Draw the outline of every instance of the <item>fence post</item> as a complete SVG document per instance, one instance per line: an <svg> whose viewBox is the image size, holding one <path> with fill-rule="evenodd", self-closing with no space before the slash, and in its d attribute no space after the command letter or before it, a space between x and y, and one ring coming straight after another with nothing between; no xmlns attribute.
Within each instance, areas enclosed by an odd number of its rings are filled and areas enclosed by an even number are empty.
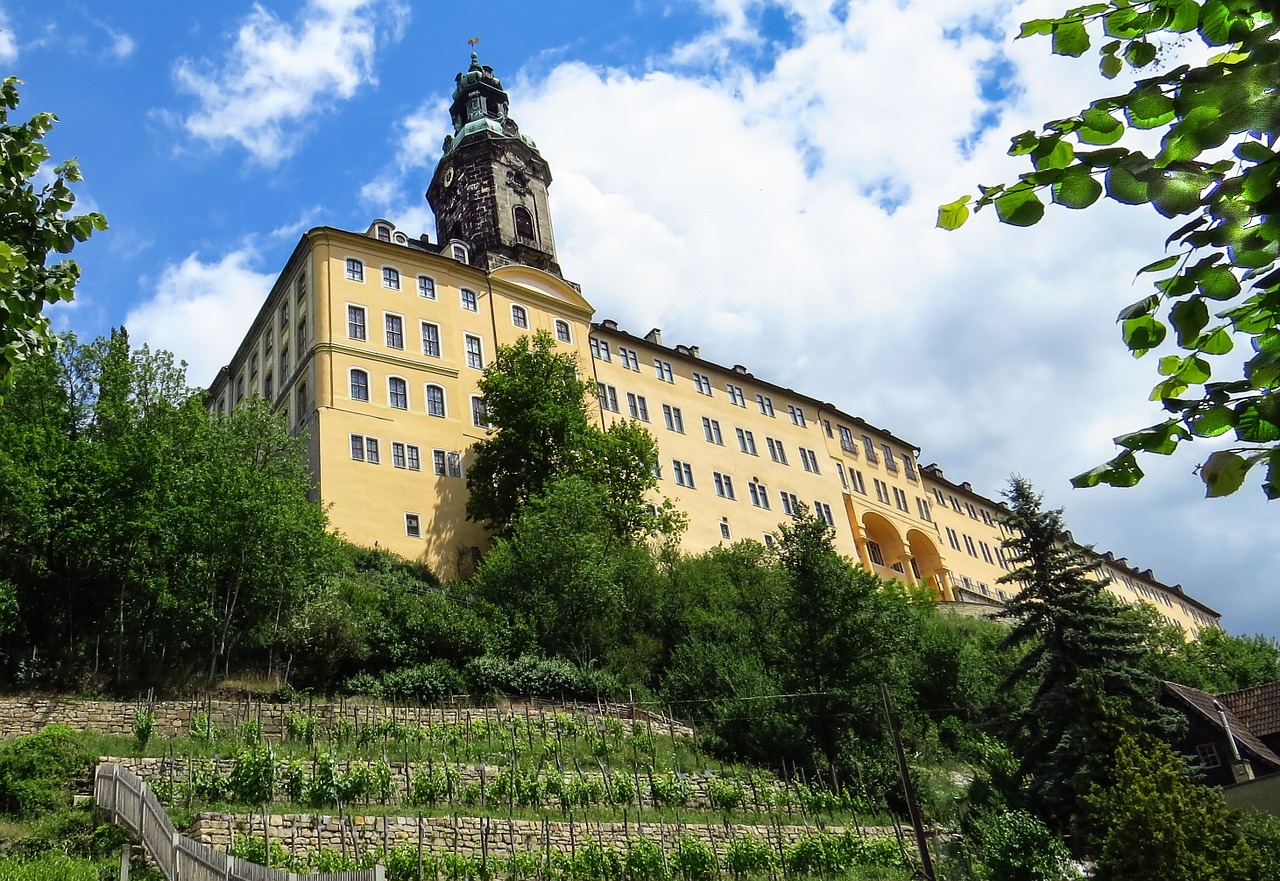
<svg viewBox="0 0 1280 881"><path fill-rule="evenodd" d="M181 868L181 853L180 844L181 834L175 829L171 834L171 841L172 863L174 875L172 881L180 881L183 875Z"/></svg>

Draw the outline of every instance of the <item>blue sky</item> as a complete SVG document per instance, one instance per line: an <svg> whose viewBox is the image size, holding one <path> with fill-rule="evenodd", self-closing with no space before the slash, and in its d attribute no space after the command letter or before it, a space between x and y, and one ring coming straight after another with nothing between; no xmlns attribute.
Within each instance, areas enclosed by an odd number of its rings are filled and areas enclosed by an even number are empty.
<svg viewBox="0 0 1280 881"><path fill-rule="evenodd" d="M639 333L661 326L668 342L700 345L705 356L822 397L921 446L922 459L994 496L1013 471L1024 475L1066 512L1077 538L1130 559L1223 612L1229 631L1280 634L1274 583L1280 564L1274 517L1254 485L1229 499L1208 501L1193 470L1208 448L1151 463L1150 477L1136 489L1072 491L1067 478L1111 456L1111 437L1159 418L1146 402L1155 365L1126 356L1112 318L1142 293L1129 280L1161 251L1170 226L1151 211L1103 204L1083 213L1056 211L1031 231L1012 230L982 216L955 235L933 230L936 205L1022 170L1004 154L1010 135L1072 112L1118 85L1097 80L1093 62L1051 58L1044 42L1010 40L1019 21L1055 12L1053 0L698 0L452 4L357 0L97 4L0 2L0 62L24 80L22 114L51 110L63 120L48 141L55 159L78 156L85 176L80 205L106 213L112 228L76 250L85 274L76 304L52 311L56 325L89 337L126 323L135 340L170 349L190 363L192 384L206 384L230 354L301 232L317 224L362 229L380 215L412 233L433 230L423 194L439 151L454 74L467 65L471 36L512 94L512 114L539 144L555 175L552 208L561 263L603 317Z"/></svg>

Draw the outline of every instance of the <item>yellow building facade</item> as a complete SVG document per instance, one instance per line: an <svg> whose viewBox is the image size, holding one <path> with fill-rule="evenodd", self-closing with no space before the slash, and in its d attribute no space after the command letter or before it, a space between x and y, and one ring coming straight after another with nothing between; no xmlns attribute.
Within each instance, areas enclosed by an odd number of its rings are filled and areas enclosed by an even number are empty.
<svg viewBox="0 0 1280 881"><path fill-rule="evenodd" d="M584 375L596 383L599 423L632 418L650 430L660 451L660 492L689 517L683 547L691 552L746 538L772 544L779 524L803 503L834 527L837 550L882 577L929 584L945 602L996 603L1013 588L996 583L1006 573L997 503L945 478L939 467L919 465L919 447L832 405L758 378L741 365L725 366L703 360L696 346L664 344L658 328L637 337L608 320L593 323L593 307L559 272L547 200L551 173L532 140L519 132L498 78L474 57L469 70L459 74L450 111L454 126L427 192L442 240L410 235L379 219L361 233L321 227L304 234L232 359L209 388L209 408L225 414L252 395L265 397L307 438L318 498L328 506L332 525L349 540L424 561L445 579L468 575L488 543L485 531L465 518L469 448L489 430L477 382L498 347L543 329L577 356ZM1114 574L1110 589L1127 602L1144 600L1192 634L1218 620L1213 610L1113 557L1099 557L1100 570Z"/></svg>

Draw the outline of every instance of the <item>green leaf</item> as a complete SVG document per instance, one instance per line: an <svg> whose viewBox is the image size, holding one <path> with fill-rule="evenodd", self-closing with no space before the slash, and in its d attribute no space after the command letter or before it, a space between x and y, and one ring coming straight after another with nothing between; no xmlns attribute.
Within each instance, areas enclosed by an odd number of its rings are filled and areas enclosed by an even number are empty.
<svg viewBox="0 0 1280 881"><path fill-rule="evenodd" d="M972 197L965 195L954 201L941 205L938 210L937 227L947 230L955 230L964 224L970 215L970 209L966 206Z"/></svg>
<svg viewBox="0 0 1280 881"><path fill-rule="evenodd" d="M1173 101L1162 93L1157 87L1148 87L1140 90L1133 94L1125 108L1126 118L1131 126L1141 129L1149 129L1164 125L1175 118L1176 113Z"/></svg>
<svg viewBox="0 0 1280 881"><path fill-rule="evenodd" d="M1202 299L1197 297L1188 300L1180 301L1172 308L1170 315L1170 321L1177 332L1179 346L1184 347L1197 338L1209 321L1208 308Z"/></svg>
<svg viewBox="0 0 1280 881"><path fill-rule="evenodd" d="M1050 169L1063 169L1070 165L1074 158L1074 149L1070 143L1060 138L1055 139L1047 138L1040 143L1032 153L1032 162L1037 170Z"/></svg>
<svg viewBox="0 0 1280 881"><path fill-rule="evenodd" d="M1102 57L1100 61L1099 68L1102 75L1108 79L1113 79L1120 73L1123 68L1123 63L1119 57L1111 54L1107 54Z"/></svg>
<svg viewBox="0 0 1280 881"><path fill-rule="evenodd" d="M1160 344L1166 336L1166 327L1151 315L1144 315L1122 321L1122 338L1135 357L1139 357Z"/></svg>
<svg viewBox="0 0 1280 881"><path fill-rule="evenodd" d="M1138 179L1126 168L1122 166L1114 166L1108 170L1105 181L1107 195L1114 200L1126 204L1142 204L1148 201L1148 188L1146 183Z"/></svg>
<svg viewBox="0 0 1280 881"><path fill-rule="evenodd" d="M1249 464L1243 457L1230 451L1217 451L1209 456L1200 469L1200 476L1206 486L1206 497L1212 498L1230 495L1240 488L1248 470Z"/></svg>
<svg viewBox="0 0 1280 881"><path fill-rule="evenodd" d="M1070 483L1077 488L1092 487L1102 483L1118 487L1130 487L1136 485L1144 475L1137 463L1132 451L1126 451L1104 464L1072 478Z"/></svg>
<svg viewBox="0 0 1280 881"><path fill-rule="evenodd" d="M1156 261L1145 266L1138 270L1135 276L1150 272L1156 272L1165 270L1173 266L1181 260L1183 255L1172 255Z"/></svg>
<svg viewBox="0 0 1280 881"><path fill-rule="evenodd" d="M1127 6L1119 9L1104 17L1103 22L1104 31L1107 35L1125 40L1143 36L1148 32L1146 16L1135 7Z"/></svg>
<svg viewBox="0 0 1280 881"><path fill-rule="evenodd" d="M1004 223L1023 227L1032 225L1040 220L1044 213L1044 206L1034 191L1030 187L1019 189L1015 187L996 199L995 204L999 219Z"/></svg>
<svg viewBox="0 0 1280 881"><path fill-rule="evenodd" d="M1061 179L1054 184L1051 191L1053 202L1074 209L1082 209L1094 203L1101 196L1103 189L1101 183L1094 179L1085 166L1077 165L1066 171Z"/></svg>
<svg viewBox="0 0 1280 881"><path fill-rule="evenodd" d="M1196 172L1166 170L1162 173L1153 177L1148 186L1149 198L1156 210L1165 217L1171 217L1192 212L1201 206L1201 193L1210 181L1204 176Z"/></svg>
<svg viewBox="0 0 1280 881"><path fill-rule="evenodd" d="M1186 430L1174 422L1168 422L1114 438L1115 443L1129 450L1153 452L1162 455L1168 455L1175 451L1179 440L1184 439L1188 436Z"/></svg>
<svg viewBox="0 0 1280 881"><path fill-rule="evenodd" d="M1197 285L1204 296L1217 300L1228 300L1240 293L1240 283L1234 274L1227 267L1212 266L1200 273L1197 279Z"/></svg>
<svg viewBox="0 0 1280 881"><path fill-rule="evenodd" d="M1053 32L1054 24L1054 20L1050 19L1038 19L1030 21L1023 22L1018 35L1018 39L1024 38L1035 35L1046 35Z"/></svg>
<svg viewBox="0 0 1280 881"><path fill-rule="evenodd" d="M1156 47L1151 43L1144 41L1133 41L1128 47L1125 54L1126 59L1133 68L1140 68L1146 66L1156 57Z"/></svg>
<svg viewBox="0 0 1280 881"><path fill-rule="evenodd" d="M1280 408L1272 397L1241 402L1236 409L1236 427L1238 439L1248 443L1263 444L1273 444L1280 440Z"/></svg>
<svg viewBox="0 0 1280 881"><path fill-rule="evenodd" d="M1232 21L1232 16L1227 6L1220 0L1208 0L1200 10L1199 21L1199 29L1203 39L1210 46L1224 45L1230 41L1230 33Z"/></svg>
<svg viewBox="0 0 1280 881"><path fill-rule="evenodd" d="M1052 53L1072 57L1078 57L1088 50L1090 43L1090 38L1084 24L1078 19L1055 22L1052 32Z"/></svg>
<svg viewBox="0 0 1280 881"><path fill-rule="evenodd" d="M1076 134L1082 143L1104 146L1112 144L1119 140L1124 131L1124 125L1107 111L1096 107L1090 107L1083 112L1081 116L1082 126Z"/></svg>
<svg viewBox="0 0 1280 881"><path fill-rule="evenodd" d="M1224 405L1217 405L1190 419L1189 426L1192 433L1197 436L1205 438L1219 436L1234 427L1236 419L1236 414L1232 409Z"/></svg>
<svg viewBox="0 0 1280 881"><path fill-rule="evenodd" d="M1226 327L1220 327L1199 342L1196 347L1208 355L1219 355L1226 354L1233 349L1234 343L1231 335Z"/></svg>
<svg viewBox="0 0 1280 881"><path fill-rule="evenodd" d="M1156 295L1151 295L1128 306L1119 313L1116 321L1123 321L1128 319L1151 314L1156 309L1159 304L1159 297Z"/></svg>
<svg viewBox="0 0 1280 881"><path fill-rule="evenodd" d="M1200 17L1200 5L1194 0L1185 0L1175 10L1174 17L1168 26L1169 30L1180 33L1185 33L1198 28Z"/></svg>

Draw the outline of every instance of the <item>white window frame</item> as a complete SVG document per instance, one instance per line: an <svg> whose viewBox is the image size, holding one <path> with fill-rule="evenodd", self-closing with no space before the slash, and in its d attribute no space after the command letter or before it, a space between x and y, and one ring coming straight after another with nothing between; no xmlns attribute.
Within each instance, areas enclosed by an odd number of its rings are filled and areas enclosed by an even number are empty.
<svg viewBox="0 0 1280 881"><path fill-rule="evenodd" d="M434 279L426 275L417 275L418 295L423 298L433 300L437 299Z"/></svg>
<svg viewBox="0 0 1280 881"><path fill-rule="evenodd" d="M511 314L511 319L513 326L522 329L529 329L529 322L527 310L522 305L512 304L510 308Z"/></svg>
<svg viewBox="0 0 1280 881"><path fill-rule="evenodd" d="M590 337L589 342L592 357L607 363L612 363L612 358L608 342L594 337Z"/></svg>
<svg viewBox="0 0 1280 881"><path fill-rule="evenodd" d="M387 348L402 350L404 349L404 316L401 314L384 311L384 340ZM395 345L392 341L392 330L390 325L393 320L398 323L399 346Z"/></svg>
<svg viewBox="0 0 1280 881"><path fill-rule="evenodd" d="M573 340L571 326L567 320L556 318L553 323L554 330L557 341L565 343L572 344Z"/></svg>
<svg viewBox="0 0 1280 881"><path fill-rule="evenodd" d="M368 371L357 367L351 367L349 371L348 391L350 400L366 402L370 402L370 379ZM363 375L363 386L364 398L355 396L356 386L355 379L357 374Z"/></svg>
<svg viewBox="0 0 1280 881"><path fill-rule="evenodd" d="M467 366L472 369L483 370L485 365L485 360L483 344L483 339L479 336L474 334L466 333L464 336L464 348ZM474 340L475 345L474 349L471 344ZM478 359L478 363L474 362Z"/></svg>
<svg viewBox="0 0 1280 881"><path fill-rule="evenodd" d="M723 438L720 426L718 420L703 416L702 421L704 432L704 436L707 442L723 446Z"/></svg>
<svg viewBox="0 0 1280 881"><path fill-rule="evenodd" d="M677 459L672 460L674 478L677 485L693 489L696 489L692 469L691 463Z"/></svg>
<svg viewBox="0 0 1280 881"><path fill-rule="evenodd" d="M767 485L761 483L755 480L750 480L748 484L749 495L753 506L766 510L770 510Z"/></svg>
<svg viewBox="0 0 1280 881"><path fill-rule="evenodd" d="M365 306L353 303L347 303L347 320L348 338L353 340L362 341L367 341L367 310ZM352 317L358 311L360 319L359 326L360 335L355 335L352 333L353 325Z"/></svg>
<svg viewBox="0 0 1280 881"><path fill-rule="evenodd" d="M674 383L674 377L670 363L659 358L654 358L653 362L655 369L656 376L661 380L668 383Z"/></svg>
<svg viewBox="0 0 1280 881"><path fill-rule="evenodd" d="M445 389L440 383L424 383L424 407L427 415L439 418L448 418L448 397ZM432 412L432 389L439 391L439 400L441 413Z"/></svg>
<svg viewBox="0 0 1280 881"><path fill-rule="evenodd" d="M404 517L406 536L412 538L422 538L422 533L421 518L419 513L411 512L405 512Z"/></svg>
<svg viewBox="0 0 1280 881"><path fill-rule="evenodd" d="M467 311L478 313L478 296L476 292L469 289L464 288L460 290L460 302L461 308Z"/></svg>
<svg viewBox="0 0 1280 881"><path fill-rule="evenodd" d="M422 352L424 356L438 358L442 357L442 339L441 328L438 323L422 320L420 322L420 338L422 345ZM429 327L435 332L429 336L435 337L429 341L427 331ZM429 343L434 343L435 352L429 351Z"/></svg>
<svg viewBox="0 0 1280 881"><path fill-rule="evenodd" d="M683 435L685 432L681 408L667 404L662 404L663 409L664 423L667 429Z"/></svg>
<svg viewBox="0 0 1280 881"><path fill-rule="evenodd" d="M473 426L487 430L490 426L487 411L487 405L482 395L470 395L470 406Z"/></svg>
<svg viewBox="0 0 1280 881"><path fill-rule="evenodd" d="M347 280L363 284L364 282L364 266L363 261L358 258L348 257L345 260L345 277Z"/></svg>
<svg viewBox="0 0 1280 881"><path fill-rule="evenodd" d="M629 412L632 418L646 423L650 421L647 408L647 402L644 396L638 395L634 393L628 392L627 397Z"/></svg>
<svg viewBox="0 0 1280 881"><path fill-rule="evenodd" d="M695 371L692 376L697 391L702 394L709 396L713 396L712 385L709 377Z"/></svg>
<svg viewBox="0 0 1280 881"><path fill-rule="evenodd" d="M762 415L766 415L770 417L776 418L770 396L760 393L756 395L756 400L759 408Z"/></svg>
<svg viewBox="0 0 1280 881"><path fill-rule="evenodd" d="M396 291L400 291L401 287L400 274L397 268L389 266L384 266L381 268L382 276L382 285L384 289Z"/></svg>
<svg viewBox="0 0 1280 881"><path fill-rule="evenodd" d="M410 409L410 402L409 383L406 378L398 375L389 375L387 378L387 403L390 408L406 410ZM400 382L403 393L404 405L400 406L395 403L392 388L395 382Z"/></svg>
<svg viewBox="0 0 1280 881"><path fill-rule="evenodd" d="M731 402L737 406L745 408L746 406L745 394L742 387L731 383L726 383L726 391Z"/></svg>

